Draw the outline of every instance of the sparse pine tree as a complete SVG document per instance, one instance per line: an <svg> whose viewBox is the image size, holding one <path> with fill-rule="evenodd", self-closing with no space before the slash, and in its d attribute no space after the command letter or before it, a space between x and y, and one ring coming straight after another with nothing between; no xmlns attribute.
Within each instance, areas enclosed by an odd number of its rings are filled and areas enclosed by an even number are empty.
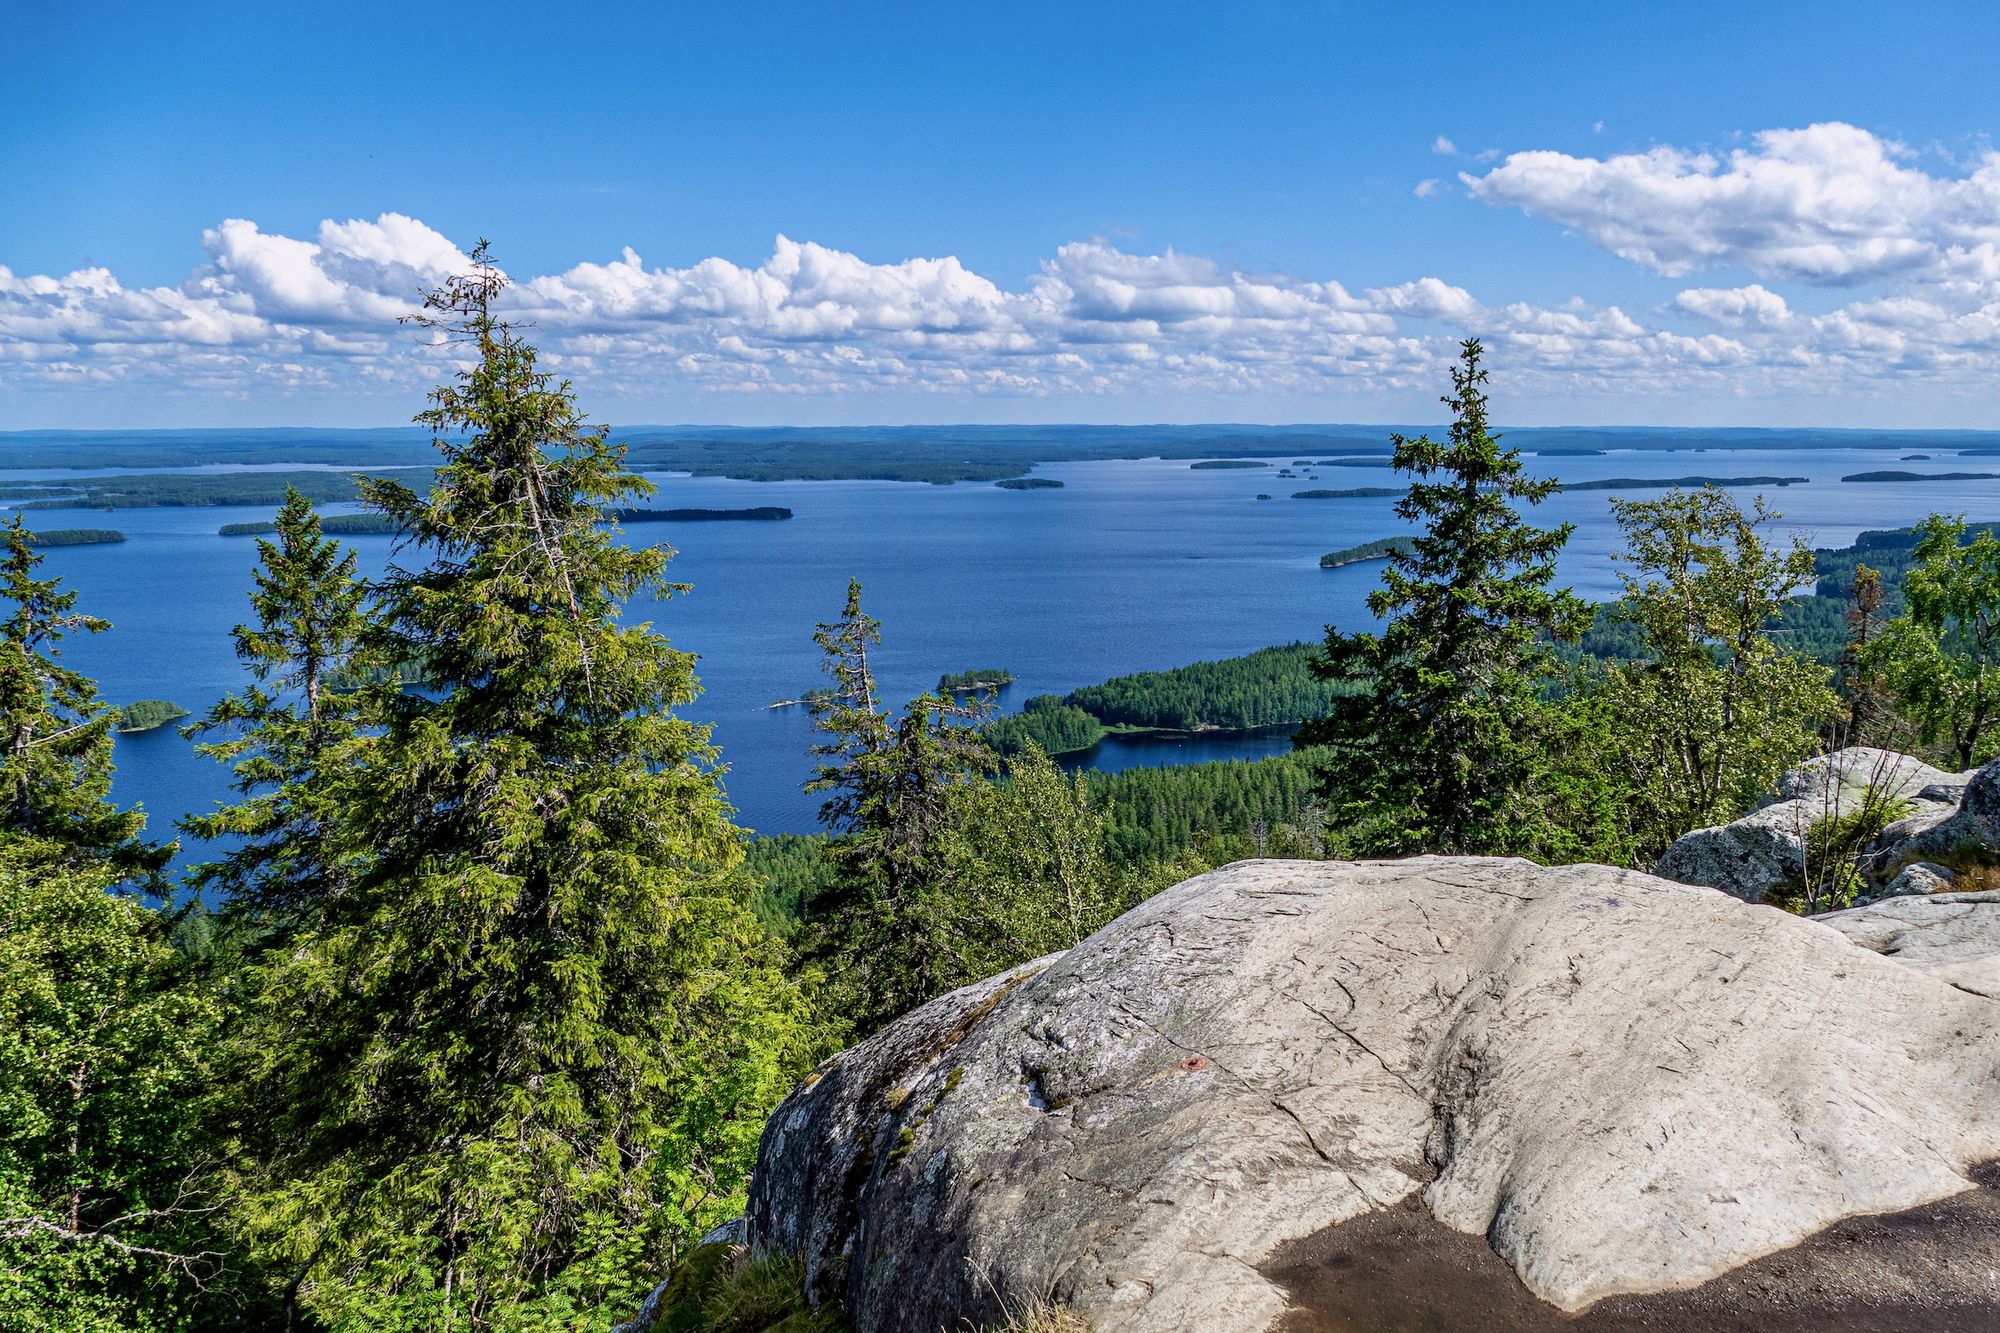
<svg viewBox="0 0 2000 1333"><path fill-rule="evenodd" d="M970 940L984 936L985 920L953 879L946 835L972 784L992 767L993 756L974 728L988 711L985 703L962 704L930 694L919 695L897 718L884 711L867 654L879 640L879 623L861 610L859 582L850 581L842 618L815 630L832 687L813 697L814 724L826 737L813 748L821 763L807 791L829 793L821 812L833 868L830 889L814 901L806 947L841 997L833 1007L861 1036L958 983Z"/></svg>
<svg viewBox="0 0 2000 1333"><path fill-rule="evenodd" d="M1548 642L1575 640L1589 619L1589 609L1567 589L1554 588L1555 563L1571 527L1537 528L1524 521L1518 506L1539 504L1557 483L1524 477L1518 455L1489 431L1482 344L1468 340L1452 373L1453 392L1443 399L1454 420L1444 441L1394 435L1394 467L1414 478L1396 513L1420 529L1405 548L1394 552L1368 607L1385 625L1380 633L1348 633L1329 626L1317 674L1356 691L1337 700L1331 715L1303 726L1294 739L1300 747L1327 747L1322 779L1359 852L1501 853L1528 850L1540 840L1532 793L1542 758L1542 694L1555 669Z"/></svg>

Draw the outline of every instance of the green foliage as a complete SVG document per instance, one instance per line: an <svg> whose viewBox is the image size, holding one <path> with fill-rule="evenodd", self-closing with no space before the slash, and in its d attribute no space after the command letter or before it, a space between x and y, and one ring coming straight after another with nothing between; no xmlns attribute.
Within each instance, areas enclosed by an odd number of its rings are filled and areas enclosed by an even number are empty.
<svg viewBox="0 0 2000 1333"><path fill-rule="evenodd" d="M358 850L344 843L348 769L371 743L366 734L376 696L338 689L336 679L366 671L373 665L363 652L366 589L355 573L356 555L325 534L323 521L303 494L289 490L274 526L275 540L258 539L261 560L250 601L258 622L232 631L237 656L251 671L252 685L219 701L205 718L186 729L189 735L216 737L199 745L198 752L233 766L233 787L245 799L184 821L184 828L201 839L229 838L234 846L220 862L199 866L189 878L191 888L221 890L233 916L254 918L263 930L311 916L314 904L337 895L351 880Z"/></svg>
<svg viewBox="0 0 2000 1333"><path fill-rule="evenodd" d="M1386 624L1381 634L1328 631L1318 675L1349 691L1325 717L1300 729L1296 743L1330 748L1322 773L1338 819L1357 825L1355 839L1370 852L1498 853L1524 850L1540 835L1525 797L1538 767L1544 723L1541 697L1555 670L1547 640L1575 640L1590 612L1568 589L1552 589L1556 558L1571 529L1538 530L1523 521L1515 503L1538 504L1556 485L1524 476L1517 451L1502 448L1487 426L1481 345L1469 340L1445 401L1455 418L1445 441L1395 436L1397 467L1414 478L1396 513L1418 529L1409 552L1392 555L1369 609Z"/></svg>
<svg viewBox="0 0 2000 1333"><path fill-rule="evenodd" d="M968 792L945 836L953 880L975 894L982 933L960 959L960 985L1078 943L1132 905L1131 884L1115 872L1106 854L1108 822L1084 778L1066 776L1042 751L1031 748L1011 760L1005 781L981 784Z"/></svg>
<svg viewBox="0 0 2000 1333"><path fill-rule="evenodd" d="M1643 859L1657 854L1682 832L1727 821L1748 809L1782 773L1814 752L1820 729L1839 714L1827 669L1784 650L1769 631L1793 593L1813 578L1813 554L1796 538L1788 548L1765 543L1756 529L1776 519L1759 498L1747 515L1726 492L1711 487L1646 502L1613 501L1628 546L1619 615L1635 632L1642 656L1605 669L1596 689L1602 693L1579 704L1593 724L1571 720L1571 772L1598 775L1616 784L1631 822L1631 844Z"/></svg>
<svg viewBox="0 0 2000 1333"><path fill-rule="evenodd" d="M155 729L170 722L189 715L189 710L170 701L159 699L145 699L118 708L115 730L121 733L139 733Z"/></svg>
<svg viewBox="0 0 2000 1333"><path fill-rule="evenodd" d="M1384 498L1404 495L1404 492L1392 487L1357 487L1353 488L1316 488L1294 492L1290 498L1312 500L1362 498Z"/></svg>
<svg viewBox="0 0 2000 1333"><path fill-rule="evenodd" d="M814 903L832 887L836 868L826 852L826 838L823 834L778 834L751 838L746 845L742 873L757 888L752 907L765 928L780 936L789 934L796 923L811 914Z"/></svg>
<svg viewBox="0 0 2000 1333"><path fill-rule="evenodd" d="M1916 528L1918 539L1902 586L1907 606L1861 654L1860 660L1921 728L1925 741L1943 746L1961 769L1992 756L1994 722L2000 715L2000 541L1989 528L1969 538L1964 520L1934 515Z"/></svg>
<svg viewBox="0 0 2000 1333"><path fill-rule="evenodd" d="M1172 861L1194 851L1216 862L1257 854L1255 830L1312 829L1319 802L1316 757L1306 751L1255 760L1233 760L1181 766L1133 768L1114 774L1091 771L1083 774L1092 807L1105 811L1107 855L1116 866L1140 867ZM1307 834L1280 843L1288 849L1307 853Z"/></svg>
<svg viewBox="0 0 2000 1333"><path fill-rule="evenodd" d="M1871 787L1857 806L1843 813L1830 813L1812 822L1807 829L1802 856L1805 872L1798 883L1767 894L1766 900L1809 915L1846 908L1869 885L1870 847L1889 825L1909 813L1910 801Z"/></svg>
<svg viewBox="0 0 2000 1333"><path fill-rule="evenodd" d="M1027 700L1019 713L994 718L986 724L983 733L987 742L999 755L1013 755L1034 747L1050 754L1067 754L1086 750L1099 743L1107 732L1102 722L1090 713L1056 695L1038 695Z"/></svg>
<svg viewBox="0 0 2000 1333"><path fill-rule="evenodd" d="M1268 461L1254 459L1223 459L1198 461L1190 464L1190 470L1235 470L1265 468L1270 466Z"/></svg>
<svg viewBox="0 0 2000 1333"><path fill-rule="evenodd" d="M103 863L126 875L152 876L174 851L143 843L144 815L137 811L120 811L111 805L112 729L118 713L102 704L92 680L60 662L60 641L75 632L95 634L109 628L109 622L75 611L76 593L62 591L59 579L35 577L43 557L35 551L18 515L5 529L0 566L0 686L0 831L59 843L77 863Z"/></svg>
<svg viewBox="0 0 2000 1333"><path fill-rule="evenodd" d="M690 1237L735 1210L762 1118L793 1072L798 1004L750 910L707 730L677 715L696 695L693 658L619 613L634 596L668 592L663 549L625 546L601 525L602 510L650 491L513 330L490 314L504 280L480 246L473 269L430 296L423 322L459 347L465 366L418 419L435 433L443 459L428 495L376 480L366 494L430 563L391 569L379 589L368 645L385 660L424 663L429 692L371 691L373 739L351 757L333 842L346 876L284 943L255 960L235 1077L255 1093L235 1122L251 1159L244 1210L261 1255L297 1277L299 1302L324 1329L583 1329L607 1306L631 1303Z"/></svg>
<svg viewBox="0 0 2000 1333"><path fill-rule="evenodd" d="M210 1053L219 1041L222 1010L183 975L163 918L116 891L116 873L105 867L76 868L68 847L9 835L0 838L0 1329L10 1333L112 1333L221 1328L240 1316L219 1222L222 1180L200 1116L191 1113L210 1090Z"/></svg>
<svg viewBox="0 0 2000 1333"><path fill-rule="evenodd" d="M1065 483L1054 478L1038 477L1005 478L994 483L996 487L1005 490L1026 491L1064 488Z"/></svg>
<svg viewBox="0 0 2000 1333"><path fill-rule="evenodd" d="M836 1303L814 1308L805 1296L803 1266L787 1255L771 1253L753 1257L737 1255L728 1245L712 1244L695 1248L672 1273L649 1333L841 1333L849 1327Z"/></svg>
<svg viewBox="0 0 2000 1333"><path fill-rule="evenodd" d="M121 543L127 540L125 533L116 530L91 528L87 529L54 529L34 531L30 536L31 544L38 548L42 548Z"/></svg>
<svg viewBox="0 0 2000 1333"><path fill-rule="evenodd" d="M828 793L820 818L831 836L827 852L834 868L829 887L813 904L805 952L824 968L837 997L830 1009L852 1023L859 1037L958 983L967 949L983 928L952 881L947 833L973 783L992 765L992 754L970 725L986 715L982 705L958 705L928 693L912 701L899 719L884 710L869 661L869 649L879 641L879 623L861 610L860 584L851 580L841 620L820 624L815 633L832 686L812 701L815 728L826 738L813 747L820 764L806 791Z"/></svg>
<svg viewBox="0 0 2000 1333"><path fill-rule="evenodd" d="M1073 691L1063 701L1092 715L1108 726L1153 730L1245 730L1291 724L1326 713L1352 687L1317 677L1312 666L1316 655L1313 645L1298 643L1262 649L1240 657L1118 677Z"/></svg>

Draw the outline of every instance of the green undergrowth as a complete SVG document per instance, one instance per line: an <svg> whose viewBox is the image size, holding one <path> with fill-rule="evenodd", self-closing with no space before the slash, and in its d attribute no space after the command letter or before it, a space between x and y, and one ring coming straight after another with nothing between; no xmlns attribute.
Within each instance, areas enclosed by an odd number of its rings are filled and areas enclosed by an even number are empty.
<svg viewBox="0 0 2000 1333"><path fill-rule="evenodd" d="M791 1256L773 1254L745 1260L736 1246L712 1244L698 1247L675 1269L649 1333L846 1333L851 1327L835 1305L813 1308L804 1292L804 1267Z"/></svg>

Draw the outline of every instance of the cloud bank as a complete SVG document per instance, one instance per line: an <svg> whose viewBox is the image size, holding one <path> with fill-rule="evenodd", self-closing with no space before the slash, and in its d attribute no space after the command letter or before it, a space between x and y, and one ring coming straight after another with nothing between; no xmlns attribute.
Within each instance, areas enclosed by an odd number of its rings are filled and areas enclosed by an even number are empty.
<svg viewBox="0 0 2000 1333"><path fill-rule="evenodd" d="M1546 219L1639 266L1642 286L1703 273L1724 281L1668 285L1656 301L1541 305L1482 296L1437 275L1353 291L1335 278L1252 272L1199 255L1133 253L1100 239L1065 244L1023 281L996 280L947 255L880 262L782 235L755 267L710 257L683 267L650 264L633 250L547 274L514 273L507 313L533 323L549 364L613 405L672 394L716 403L711 420L754 398L952 399L1124 403L1141 419L1153 403L1224 401L1254 419L1262 401L1434 392L1459 337L1486 338L1509 391L1585 405L1664 396L1825 398L1828 393L1984 395L2000 368L2000 154L1985 152L1965 170L1927 171L1912 151L1849 125L1766 131L1727 155L1669 147L1602 159L1521 151L1458 179L1472 199ZM416 218L388 212L372 220L324 221L310 238L267 233L252 220L226 219L200 237L204 259L176 286L128 287L102 267L53 276L0 271L0 398L41 393L81 404L100 391L268 401L279 418L286 394L417 394L449 369L449 353L396 324L424 290L467 262L461 246Z"/></svg>

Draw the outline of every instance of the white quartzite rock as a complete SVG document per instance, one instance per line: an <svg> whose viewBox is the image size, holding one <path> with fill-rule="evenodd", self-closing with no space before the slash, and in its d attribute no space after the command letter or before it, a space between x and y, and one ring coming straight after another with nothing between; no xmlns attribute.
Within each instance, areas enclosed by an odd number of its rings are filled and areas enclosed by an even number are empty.
<svg viewBox="0 0 2000 1333"><path fill-rule="evenodd" d="M766 1130L748 1212L750 1245L800 1253L818 1294L845 1299L859 1329L918 1333L993 1316L1001 1300L1051 1296L1077 1307L1101 1333L1262 1330L1285 1310L1285 1296L1259 1269L1280 1245L1417 1192L1440 1223L1488 1239L1537 1296L1571 1310L1610 1295L1687 1288L1858 1213L1905 1209L1968 1189L1967 1168L2000 1155L2000 1003L1975 992L2000 945L2000 905L1975 920L1935 916L1943 900L1907 899L1811 922L1635 872L1484 859L1426 858L1390 863L1243 862L1169 889L1067 953L939 999L825 1065L777 1111Z"/></svg>
<svg viewBox="0 0 2000 1333"><path fill-rule="evenodd" d="M1885 835L1885 845L1903 842L1952 818L1973 774L1948 774L1910 756L1858 745L1809 761L1785 773L1778 782L1776 796L1760 808L1728 824L1690 831L1677 839L1653 867L1655 874L1684 883L1716 888L1749 902L1761 902L1770 888L1803 875L1805 839L1814 822L1860 809L1872 789L1877 798L1906 802L1911 811Z"/></svg>

